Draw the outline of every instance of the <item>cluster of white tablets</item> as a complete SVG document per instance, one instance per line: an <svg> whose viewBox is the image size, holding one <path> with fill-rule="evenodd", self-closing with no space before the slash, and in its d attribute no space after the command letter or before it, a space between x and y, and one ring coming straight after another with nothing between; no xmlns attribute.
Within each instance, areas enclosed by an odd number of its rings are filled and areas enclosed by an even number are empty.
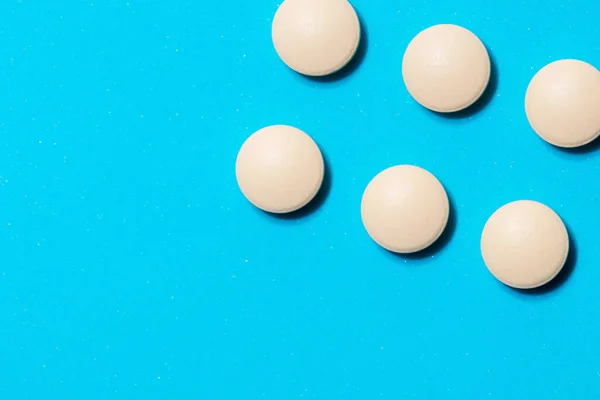
<svg viewBox="0 0 600 400"><path fill-rule="evenodd" d="M421 31L410 43L403 57L402 74L407 90L418 103L435 112L448 113L462 110L474 104L486 90L491 75L491 61L485 46L473 32L455 25L436 25ZM375 176L365 189L361 206L362 221L368 233L374 241L387 250L402 254L419 252L434 243L446 229L450 208L445 188L433 174L417 166L399 165L386 169ZM305 133L294 127L279 125L262 128L247 139L239 152L236 163L236 176L241 190L247 199L258 208L273 213L288 213L298 210L310 202L320 189L325 174L323 157L316 143ZM569 250L568 232L560 217L551 209L538 202L522 200L510 203L497 210L485 224L481 238L481 252L486 266L497 279L510 286L523 289L539 287L553 279L565 264ZM346 66L358 50L360 39L360 22L355 10L347 0L284 0L273 19L272 36L276 51L285 64L299 73L311 76L322 76L334 73ZM575 147L587 144L600 136L600 71L585 62L574 60L560 60L547 65L534 76L526 92L525 103L527 117L534 131L547 142L560 147Z"/></svg>

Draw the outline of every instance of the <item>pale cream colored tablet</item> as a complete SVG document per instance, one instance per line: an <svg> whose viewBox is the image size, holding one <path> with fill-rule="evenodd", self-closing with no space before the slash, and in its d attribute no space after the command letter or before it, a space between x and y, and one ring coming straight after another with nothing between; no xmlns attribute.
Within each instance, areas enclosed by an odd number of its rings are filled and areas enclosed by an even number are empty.
<svg viewBox="0 0 600 400"><path fill-rule="evenodd" d="M478 100L484 92L490 79L491 65L488 53L484 45L478 37L468 30L457 25L443 24L432 26L419 33L410 43L404 55L402 67L403 78L408 91L415 100L426 108L439 112L454 112L467 108Z"/></svg>
<svg viewBox="0 0 600 400"><path fill-rule="evenodd" d="M538 287L547 283L557 276L565 264L569 250L569 240L566 228L560 217L550 208L540 203L527 200L513 202L505 205L496 211L489 219L484 227L481 239L481 250L484 261L488 269L498 280L511 287L523 289L529 289Z"/></svg>
<svg viewBox="0 0 600 400"><path fill-rule="evenodd" d="M312 76L324 76L335 72L343 68L353 57L357 51L360 40L360 25L358 17L351 4L346 0L285 0L276 12L272 27L272 37L275 48L280 58L292 69L302 74Z"/></svg>
<svg viewBox="0 0 600 400"><path fill-rule="evenodd" d="M239 187L247 199L258 208L273 213L287 213L300 209L311 201L320 189L324 175L324 163L322 155L315 141L301 130L289 126L277 125L264 128L251 135L242 146L238 154L236 165L236 175Z"/></svg>
<svg viewBox="0 0 600 400"><path fill-rule="evenodd" d="M449 214L449 203L447 195L442 185L436 177L424 169L410 165L400 165L385 170L378 174L368 185L363 195L361 207L362 221L368 233L375 242L386 249L398 253L413 253L425 249L436 241L445 229Z"/></svg>
<svg viewBox="0 0 600 400"><path fill-rule="evenodd" d="M600 135L600 72L594 67L582 61L568 59L556 61L544 67L533 77L526 92L525 105L527 117L531 126L536 133L547 142L560 147L571 148L581 146L591 142Z"/></svg>

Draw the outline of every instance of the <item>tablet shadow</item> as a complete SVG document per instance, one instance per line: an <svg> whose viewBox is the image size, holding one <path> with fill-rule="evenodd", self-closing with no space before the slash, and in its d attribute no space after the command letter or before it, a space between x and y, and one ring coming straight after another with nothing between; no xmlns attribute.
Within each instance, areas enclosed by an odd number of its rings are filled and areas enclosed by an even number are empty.
<svg viewBox="0 0 600 400"><path fill-rule="evenodd" d="M445 113L433 111L434 114L447 119L466 119L478 113L490 104L496 94L498 86L499 74L496 61L492 54L488 49L488 53L490 58L490 78L487 86L485 90L478 100L470 106L465 109L455 112Z"/></svg>
<svg viewBox="0 0 600 400"><path fill-rule="evenodd" d="M510 288L522 294L533 296L538 296L547 294L559 288L564 284L565 284L574 271L577 261L577 245L575 240L571 234L568 228L569 234L569 253L563 267L557 276L552 280L541 287L530 289L522 289Z"/></svg>
<svg viewBox="0 0 600 400"><path fill-rule="evenodd" d="M332 74L324 76L307 76L307 78L313 81L325 83L337 82L347 77L353 73L362 65L367 53L369 44L368 31L365 23L362 17L357 13L361 29L361 35L359 44L355 54L348 64L338 71Z"/></svg>
<svg viewBox="0 0 600 400"><path fill-rule="evenodd" d="M600 140L597 138L591 142L585 145L578 147L570 148L566 148L555 146L554 147L563 152L571 154L588 154L597 151L600 147Z"/></svg>
<svg viewBox="0 0 600 400"><path fill-rule="evenodd" d="M426 248L415 253L397 253L387 250L386 251L391 254L404 260L420 260L430 258L437 254L447 246L455 233L457 224L456 209L455 203L448 192L449 208L449 212L447 224L442 234L433 244Z"/></svg>
<svg viewBox="0 0 600 400"><path fill-rule="evenodd" d="M327 199L331 190L332 180L332 176L330 164L325 154L323 154L324 168L324 174L323 181L319 190L313 199L306 205L298 210L288 213L276 213L264 212L269 215L281 220L295 220L303 218L313 213L319 209Z"/></svg>

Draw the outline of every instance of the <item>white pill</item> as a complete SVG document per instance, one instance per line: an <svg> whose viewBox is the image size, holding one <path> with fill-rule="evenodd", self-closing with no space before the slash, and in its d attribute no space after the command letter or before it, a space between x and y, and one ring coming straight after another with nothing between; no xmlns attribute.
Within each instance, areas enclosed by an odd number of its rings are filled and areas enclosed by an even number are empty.
<svg viewBox="0 0 600 400"><path fill-rule="evenodd" d="M236 175L238 184L242 192L249 201L257 207L265 211L275 213L287 213L300 209L311 201L320 189L324 175L324 161L321 153L315 141L301 130L290 126L278 125L264 128L251 135L242 146L238 154L236 162Z"/></svg>
<svg viewBox="0 0 600 400"><path fill-rule="evenodd" d="M404 55L402 67L403 78L408 91L417 102L430 110L447 113L459 111L468 107L477 101L484 92L489 82L491 71L491 65L489 55L484 45L478 37L468 30L457 25L444 24L433 26L422 31L411 41Z"/></svg>
<svg viewBox="0 0 600 400"><path fill-rule="evenodd" d="M375 242L386 249L398 253L413 253L425 249L436 241L445 229L449 215L449 203L447 195L442 185L436 177L426 170L419 167L408 165L401 165L386 169L377 175L368 185L363 195L361 207L362 221L368 233Z"/></svg>
<svg viewBox="0 0 600 400"><path fill-rule="evenodd" d="M600 134L600 72L594 67L582 61L568 59L556 61L547 65L536 74L531 81L526 92L525 105L527 117L532 128L544 140L559 147L570 148L582 146L596 139Z"/></svg>
<svg viewBox="0 0 600 400"><path fill-rule="evenodd" d="M529 289L538 287L547 283L557 276L565 264L569 250L569 239L566 227L559 216L552 209L536 201L521 200L504 205L491 216L484 227L481 239L481 250L484 261L488 269L498 280L511 287L523 289Z"/></svg>
<svg viewBox="0 0 600 400"><path fill-rule="evenodd" d="M278 9L273 20L272 31L272 38L276 51L283 62L298 73L311 76L322 76L331 74L338 71L348 64L357 51L360 40L360 23L357 15L351 4L346 0L285 0Z"/></svg>

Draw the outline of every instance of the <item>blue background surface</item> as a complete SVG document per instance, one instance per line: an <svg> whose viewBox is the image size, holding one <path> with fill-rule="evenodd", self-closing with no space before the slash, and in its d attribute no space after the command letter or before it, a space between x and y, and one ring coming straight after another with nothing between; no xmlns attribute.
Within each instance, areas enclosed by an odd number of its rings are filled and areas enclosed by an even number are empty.
<svg viewBox="0 0 600 400"><path fill-rule="evenodd" d="M579 58L600 66L600 3L592 0L428 1L353 0L364 24L364 56L336 80L309 80L288 70L275 55L269 36L278 1L116 0L60 1L2 0L0 12L0 399L381 399L597 399L600 395L600 283L598 230L600 226L600 151L595 144L581 151L561 151L545 143L529 128L523 108L526 85L539 68L559 58ZM315 138L329 161L330 181L322 202L299 218L273 218L253 208L238 191L234 171L236 152L249 134L271 123L296 125ZM401 59L408 42L421 30L436 23L456 23L471 29L485 42L495 61L496 73L485 107L461 118L447 118L425 111L410 98L401 79ZM381 250L369 239L360 222L360 199L366 184L382 169L402 162L423 166L441 178L453 201L454 222L437 250L419 257L401 258ZM485 221L501 204L523 198L542 201L555 209L570 227L576 249L566 271L552 288L528 294L508 289L492 278L479 256L479 237Z"/></svg>

